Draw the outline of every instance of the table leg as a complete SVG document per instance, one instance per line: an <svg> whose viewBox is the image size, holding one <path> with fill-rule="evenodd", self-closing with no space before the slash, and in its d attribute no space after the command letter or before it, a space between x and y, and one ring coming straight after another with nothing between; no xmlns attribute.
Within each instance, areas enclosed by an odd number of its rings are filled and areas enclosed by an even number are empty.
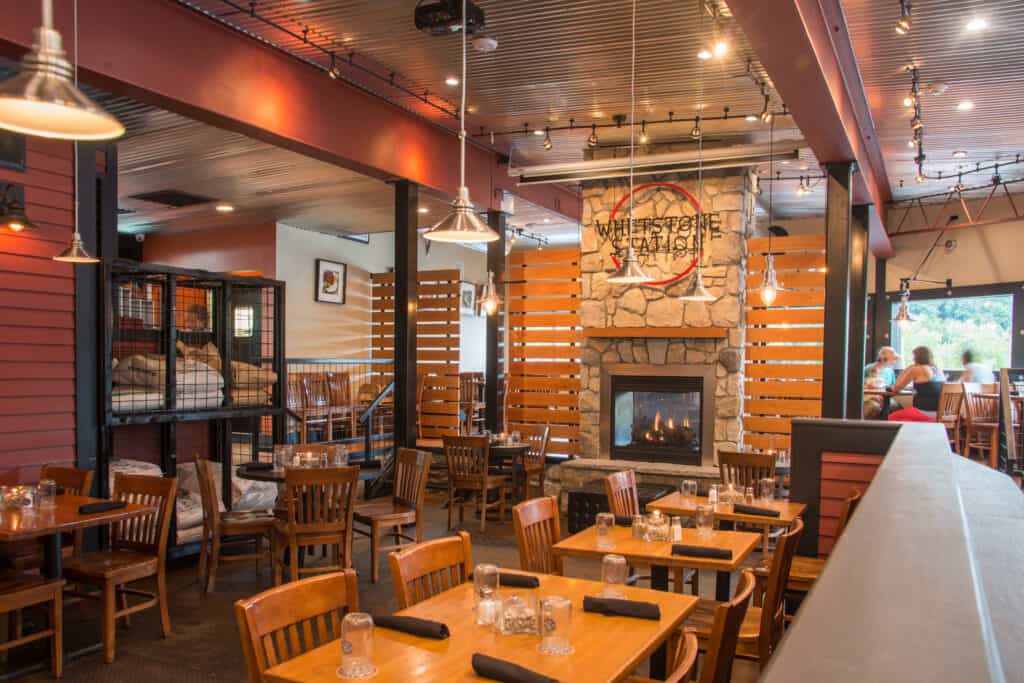
<svg viewBox="0 0 1024 683"><path fill-rule="evenodd" d="M42 569L45 576L50 579L59 579L62 575L62 541L60 533L55 533L45 538L44 549L44 556Z"/></svg>
<svg viewBox="0 0 1024 683"><path fill-rule="evenodd" d="M649 664L649 672L650 678L657 680L665 680L667 673L667 661L668 655L667 644L663 643L652 653ZM666 591L669 589L669 571L667 567L663 566L651 566L651 589Z"/></svg>
<svg viewBox="0 0 1024 683"><path fill-rule="evenodd" d="M716 572L716 586L715 599L720 602L728 602L731 598L731 573L727 571ZM735 522L723 520L719 524L719 530L730 531L735 530Z"/></svg>

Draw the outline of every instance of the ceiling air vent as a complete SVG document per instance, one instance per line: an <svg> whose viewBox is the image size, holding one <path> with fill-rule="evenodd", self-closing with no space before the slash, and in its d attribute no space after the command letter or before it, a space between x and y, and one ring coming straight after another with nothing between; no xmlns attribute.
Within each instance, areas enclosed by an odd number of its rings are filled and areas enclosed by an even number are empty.
<svg viewBox="0 0 1024 683"><path fill-rule="evenodd" d="M213 202L213 198L194 194L177 190L161 190L152 192L143 193L131 196L130 199L176 208L180 208Z"/></svg>

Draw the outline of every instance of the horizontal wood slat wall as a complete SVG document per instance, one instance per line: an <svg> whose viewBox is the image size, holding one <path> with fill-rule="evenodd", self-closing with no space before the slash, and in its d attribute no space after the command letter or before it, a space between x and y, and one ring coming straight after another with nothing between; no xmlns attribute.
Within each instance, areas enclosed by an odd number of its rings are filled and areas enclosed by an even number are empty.
<svg viewBox="0 0 1024 683"><path fill-rule="evenodd" d="M458 433L459 368L460 354L460 272L454 269L419 271L417 293L417 373L427 373L421 403L420 420L422 433L425 438L438 438L444 435ZM372 274L371 352L374 359L394 359L394 273ZM378 366L381 381L390 381L393 375L393 364Z"/></svg>
<svg viewBox="0 0 1024 683"><path fill-rule="evenodd" d="M786 291L779 293L772 306L765 306L759 296L770 245L767 238L748 239L748 270L747 274L744 425L745 443L755 448L790 448L790 418L820 416L822 391L821 374L824 312L825 260L825 235L821 234L771 238L771 251L780 283Z"/></svg>
<svg viewBox="0 0 1024 683"><path fill-rule="evenodd" d="M568 249L513 252L506 277L509 282L507 307L508 319L508 359L506 409L507 431L517 431L527 424L548 424L550 428L549 454L574 455L579 452L579 422L578 397L580 388L582 331L580 322L581 289L579 248Z"/></svg>

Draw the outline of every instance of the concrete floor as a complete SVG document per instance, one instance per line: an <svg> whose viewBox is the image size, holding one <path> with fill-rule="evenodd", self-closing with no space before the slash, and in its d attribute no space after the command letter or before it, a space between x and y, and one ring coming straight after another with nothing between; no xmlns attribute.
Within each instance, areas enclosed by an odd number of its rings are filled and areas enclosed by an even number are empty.
<svg viewBox="0 0 1024 683"><path fill-rule="evenodd" d="M172 635L166 639L161 638L158 616L155 609L133 616L131 628L117 627L117 661L107 666L98 651L66 664L63 680L69 683L86 683L127 681L150 683L187 683L193 681L246 681L246 674L233 607L233 602L270 587L270 572L266 566L258 575L252 562L221 564L215 592L205 596L199 590L195 561L183 561L174 565L168 573ZM467 511L467 524L462 528L472 533L474 562L491 562L504 567L518 567L518 557L511 520L501 524L489 522L487 532L481 536L476 522ZM394 612L396 605L386 557L382 556L380 582L370 584L368 541L357 537L354 545L355 567L360 577L360 603L368 611ZM65 648L71 650L99 641L98 604L82 603L65 608ZM427 504L425 538L435 538L446 534L446 512L440 508L440 500L432 499ZM588 578L599 578L599 566L594 562L570 559L565 566L566 575ZM21 649L12 659L17 662L38 661L46 656L44 648L34 644ZM739 683L756 680L756 667L737 660L732 681ZM701 582L703 597L713 597L714 579L708 572ZM51 680L47 671L30 675L22 680L36 681Z"/></svg>

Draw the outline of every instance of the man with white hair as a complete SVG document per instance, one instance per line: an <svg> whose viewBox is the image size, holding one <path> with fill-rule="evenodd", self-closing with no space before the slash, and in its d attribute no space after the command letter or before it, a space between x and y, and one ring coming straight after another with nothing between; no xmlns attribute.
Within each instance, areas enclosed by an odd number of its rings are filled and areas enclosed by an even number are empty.
<svg viewBox="0 0 1024 683"><path fill-rule="evenodd" d="M870 378L875 383L880 384L885 387L891 386L896 382L896 377L894 367L900 357L892 346L884 346L879 349L876 361L865 366L863 376L866 383Z"/></svg>

